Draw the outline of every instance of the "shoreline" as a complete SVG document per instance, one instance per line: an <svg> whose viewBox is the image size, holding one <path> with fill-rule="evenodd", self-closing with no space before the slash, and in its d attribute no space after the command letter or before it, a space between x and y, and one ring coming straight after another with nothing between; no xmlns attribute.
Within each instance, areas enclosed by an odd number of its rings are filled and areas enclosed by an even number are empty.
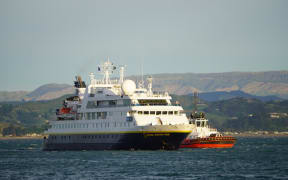
<svg viewBox="0 0 288 180"><path fill-rule="evenodd" d="M244 133L242 134L235 134L233 135L229 134L229 136L240 137L261 137L265 138L280 137L288 137L288 135L286 134L248 134Z"/></svg>
<svg viewBox="0 0 288 180"><path fill-rule="evenodd" d="M223 133L224 136L232 136L237 138L238 137L261 137L265 138L278 137L288 137L288 134L284 133L272 134L264 134L248 133L236 133L238 134L230 133ZM0 136L0 140L7 140L24 139L43 139L44 137L44 135L41 135L37 136Z"/></svg>
<svg viewBox="0 0 288 180"><path fill-rule="evenodd" d="M43 139L44 136L2 136L1 135L0 140L5 140L20 139Z"/></svg>

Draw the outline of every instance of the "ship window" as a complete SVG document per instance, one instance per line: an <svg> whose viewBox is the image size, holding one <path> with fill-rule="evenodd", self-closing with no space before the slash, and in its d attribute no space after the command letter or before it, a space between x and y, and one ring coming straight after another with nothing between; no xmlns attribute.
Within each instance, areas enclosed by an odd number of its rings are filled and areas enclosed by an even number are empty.
<svg viewBox="0 0 288 180"><path fill-rule="evenodd" d="M137 111L129 111L127 115L128 116L134 115L136 112Z"/></svg>
<svg viewBox="0 0 288 180"><path fill-rule="evenodd" d="M127 118L126 116L126 121L133 121L133 117L129 116Z"/></svg>
<svg viewBox="0 0 288 180"><path fill-rule="evenodd" d="M150 111L150 115L155 115L155 111Z"/></svg>
<svg viewBox="0 0 288 180"><path fill-rule="evenodd" d="M163 111L162 113L163 115L167 115L167 111Z"/></svg>
<svg viewBox="0 0 288 180"><path fill-rule="evenodd" d="M87 104L86 108L88 109L97 108L97 101L88 101Z"/></svg>
<svg viewBox="0 0 288 180"><path fill-rule="evenodd" d="M101 115L101 112L97 112L97 119L100 119Z"/></svg>
<svg viewBox="0 0 288 180"><path fill-rule="evenodd" d="M157 111L156 114L157 115L161 115L161 111Z"/></svg>
<svg viewBox="0 0 288 180"><path fill-rule="evenodd" d="M168 113L169 115L173 115L173 111L169 111Z"/></svg>
<svg viewBox="0 0 288 180"><path fill-rule="evenodd" d="M109 112L109 116L113 116L113 112Z"/></svg>
<svg viewBox="0 0 288 180"><path fill-rule="evenodd" d="M205 127L205 122L202 122L201 125L201 127Z"/></svg>
<svg viewBox="0 0 288 180"><path fill-rule="evenodd" d="M87 116L87 120L91 120L91 113L86 113Z"/></svg>
<svg viewBox="0 0 288 180"><path fill-rule="evenodd" d="M95 112L93 112L92 115L92 119L95 119L96 115L95 117Z"/></svg>
<svg viewBox="0 0 288 180"><path fill-rule="evenodd" d="M131 104L131 100L129 99L124 99L123 102L124 106L130 106Z"/></svg>
<svg viewBox="0 0 288 180"><path fill-rule="evenodd" d="M101 112L101 119L106 119L107 115L107 112Z"/></svg>
<svg viewBox="0 0 288 180"><path fill-rule="evenodd" d="M174 115L178 115L178 111L174 111Z"/></svg>
<svg viewBox="0 0 288 180"><path fill-rule="evenodd" d="M149 114L149 111L144 111L145 116L146 115Z"/></svg>
<svg viewBox="0 0 288 180"><path fill-rule="evenodd" d="M110 107L111 106L115 106L117 102L116 100L112 100L110 101L109 102Z"/></svg>
<svg viewBox="0 0 288 180"><path fill-rule="evenodd" d="M142 111L138 111L138 114L142 114L143 112Z"/></svg>

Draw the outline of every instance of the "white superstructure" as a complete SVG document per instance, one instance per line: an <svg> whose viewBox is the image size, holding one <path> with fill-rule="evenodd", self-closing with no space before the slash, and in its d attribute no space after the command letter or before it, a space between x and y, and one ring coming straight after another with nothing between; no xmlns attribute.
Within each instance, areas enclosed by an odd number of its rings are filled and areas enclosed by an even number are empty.
<svg viewBox="0 0 288 180"><path fill-rule="evenodd" d="M171 96L166 92L152 92L152 77L147 78L147 89L142 86L137 87L134 81L124 78L124 66L116 67L109 59L105 63L98 67L98 70L104 77L98 81L93 73L89 74L90 79L90 83L87 87L80 77L77 77L75 82L76 92L76 96L68 98L63 102L64 107L57 111L57 120L50 122L51 127L45 133L51 136L70 134L113 134L121 134L137 132L169 132L180 132L191 133L194 126L190 124L181 106L171 102ZM120 79L111 79L110 75L116 71L119 68Z"/></svg>

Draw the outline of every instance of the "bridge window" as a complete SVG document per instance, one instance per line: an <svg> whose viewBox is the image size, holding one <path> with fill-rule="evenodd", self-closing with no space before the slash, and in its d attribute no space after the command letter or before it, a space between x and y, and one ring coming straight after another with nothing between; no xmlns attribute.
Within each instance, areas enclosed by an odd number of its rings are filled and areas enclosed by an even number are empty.
<svg viewBox="0 0 288 180"><path fill-rule="evenodd" d="M109 101L109 103L110 106L114 106L118 103L117 102L116 100L113 100Z"/></svg>
<svg viewBox="0 0 288 180"><path fill-rule="evenodd" d="M139 99L138 101L140 105L166 105L168 104L166 100L164 99Z"/></svg>
<svg viewBox="0 0 288 180"><path fill-rule="evenodd" d="M150 115L155 115L155 111L150 111Z"/></svg>
<svg viewBox="0 0 288 180"><path fill-rule="evenodd" d="M86 108L88 109L97 108L97 101L88 101L87 104Z"/></svg>

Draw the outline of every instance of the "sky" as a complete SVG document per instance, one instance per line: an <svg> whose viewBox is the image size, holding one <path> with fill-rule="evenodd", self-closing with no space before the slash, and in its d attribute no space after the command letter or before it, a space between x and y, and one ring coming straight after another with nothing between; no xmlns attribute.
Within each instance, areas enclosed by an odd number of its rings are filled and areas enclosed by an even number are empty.
<svg viewBox="0 0 288 180"><path fill-rule="evenodd" d="M113 64L126 65L125 75L141 75L141 63L145 74L172 73L184 73L188 72L199 73L226 72L242 71L248 72L288 70L288 0L282 0L144 0L80 0L48 0L0 0L0 91L33 90L41 85L49 83L63 83L72 85L75 75L81 75L84 79L88 79L88 74L92 72L97 73L97 66L109 56ZM98 73L97 78L102 77Z"/></svg>

